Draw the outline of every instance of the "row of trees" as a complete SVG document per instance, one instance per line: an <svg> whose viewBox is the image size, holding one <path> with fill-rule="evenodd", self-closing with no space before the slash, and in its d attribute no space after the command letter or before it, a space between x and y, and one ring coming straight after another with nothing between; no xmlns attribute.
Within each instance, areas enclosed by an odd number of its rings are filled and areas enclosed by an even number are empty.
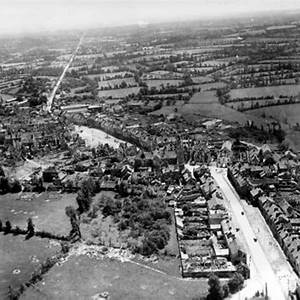
<svg viewBox="0 0 300 300"><path fill-rule="evenodd" d="M17 226L13 227L10 221L8 220L7 220L4 225L0 219L0 231L4 232L4 234L11 234L9 233L16 235L26 235L26 239L30 239L31 237L36 236L42 238L47 238L64 241L68 241L72 238L44 231L37 231L35 230L35 226L31 218L28 218L27 223L27 228L23 229Z"/></svg>

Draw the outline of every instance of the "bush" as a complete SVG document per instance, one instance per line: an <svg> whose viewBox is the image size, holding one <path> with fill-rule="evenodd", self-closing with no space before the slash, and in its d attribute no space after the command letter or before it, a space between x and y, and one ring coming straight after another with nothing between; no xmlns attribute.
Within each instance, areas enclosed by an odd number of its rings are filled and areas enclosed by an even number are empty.
<svg viewBox="0 0 300 300"><path fill-rule="evenodd" d="M145 256L149 256L152 255L152 254L157 252L157 250L156 246L151 240L147 239L146 238L143 242L142 247L139 249L137 249L139 253L140 253Z"/></svg>
<svg viewBox="0 0 300 300"><path fill-rule="evenodd" d="M6 233L10 233L12 229L12 227L10 221L6 221L5 224L4 232Z"/></svg>
<svg viewBox="0 0 300 300"><path fill-rule="evenodd" d="M207 300L220 300L224 299L224 292L221 285L220 281L217 275L213 274L211 274L208 281L209 289L209 293L207 297Z"/></svg>
<svg viewBox="0 0 300 300"><path fill-rule="evenodd" d="M241 274L236 272L233 276L228 282L228 286L231 293L233 294L242 289L244 282L244 278Z"/></svg>

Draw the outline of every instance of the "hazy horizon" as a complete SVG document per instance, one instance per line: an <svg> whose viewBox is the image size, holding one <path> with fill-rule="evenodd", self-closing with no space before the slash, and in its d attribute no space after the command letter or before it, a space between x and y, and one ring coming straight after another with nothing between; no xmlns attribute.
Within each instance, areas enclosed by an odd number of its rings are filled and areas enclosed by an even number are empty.
<svg viewBox="0 0 300 300"><path fill-rule="evenodd" d="M83 29L100 26L112 26L136 24L143 24L177 20L182 21L205 17L218 17L242 14L242 15L260 12L291 10L300 9L300 0L252 0L251 2L242 0L183 0L179 1L165 0L69 0L1 0L0 19L0 34L26 33L44 31L66 30L73 29Z"/></svg>

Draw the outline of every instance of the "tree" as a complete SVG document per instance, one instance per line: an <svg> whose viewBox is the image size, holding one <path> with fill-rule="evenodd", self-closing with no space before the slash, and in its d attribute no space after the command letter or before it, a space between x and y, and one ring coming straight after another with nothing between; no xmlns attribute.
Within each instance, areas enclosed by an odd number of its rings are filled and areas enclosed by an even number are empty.
<svg viewBox="0 0 300 300"><path fill-rule="evenodd" d="M1 165L0 167L0 177L5 177L5 174L3 169Z"/></svg>
<svg viewBox="0 0 300 300"><path fill-rule="evenodd" d="M72 206L67 206L65 209L65 214L70 218L76 218L76 211L74 207Z"/></svg>
<svg viewBox="0 0 300 300"><path fill-rule="evenodd" d="M237 292L238 291L242 289L244 282L244 278L241 274L236 272L237 273L234 273L233 277L228 281L228 285L229 289L232 294Z"/></svg>
<svg viewBox="0 0 300 300"><path fill-rule="evenodd" d="M5 231L4 229L5 233L10 233L12 228L12 226L9 220L8 219L5 223Z"/></svg>
<svg viewBox="0 0 300 300"><path fill-rule="evenodd" d="M92 180L85 180L82 184L77 196L76 200L78 204L78 209L80 213L82 213L87 211L91 208L90 207L92 201L92 197L94 190L94 188Z"/></svg>
<svg viewBox="0 0 300 300"><path fill-rule="evenodd" d="M42 178L37 178L39 177L35 176L32 179L32 183L31 181L33 188L33 192L36 192L40 193L44 191L45 191L45 189L43 185L43 181Z"/></svg>
<svg viewBox="0 0 300 300"><path fill-rule="evenodd" d="M22 187L19 181L17 180L11 180L13 181L9 182L9 191L12 193L19 193L22 189Z"/></svg>
<svg viewBox="0 0 300 300"><path fill-rule="evenodd" d="M6 194L8 192L9 188L8 179L5 177L0 177L0 194Z"/></svg>
<svg viewBox="0 0 300 300"><path fill-rule="evenodd" d="M77 215L75 208L71 206L67 206L65 209L65 212L66 214L70 219L71 226L72 228L69 234L69 238L74 241L75 240L79 238L79 239L81 238L80 225L80 221Z"/></svg>
<svg viewBox="0 0 300 300"><path fill-rule="evenodd" d="M212 273L209 278L208 282L209 288L209 293L207 297L207 300L222 300L224 297L224 293L219 279L218 276L213 273Z"/></svg>
<svg viewBox="0 0 300 300"><path fill-rule="evenodd" d="M27 239L33 236L34 234L34 226L33 222L31 218L28 218L27 223L27 235L26 237Z"/></svg>
<svg viewBox="0 0 300 300"><path fill-rule="evenodd" d="M229 296L229 289L228 284L224 284L222 288L223 288L224 298L225 298Z"/></svg>

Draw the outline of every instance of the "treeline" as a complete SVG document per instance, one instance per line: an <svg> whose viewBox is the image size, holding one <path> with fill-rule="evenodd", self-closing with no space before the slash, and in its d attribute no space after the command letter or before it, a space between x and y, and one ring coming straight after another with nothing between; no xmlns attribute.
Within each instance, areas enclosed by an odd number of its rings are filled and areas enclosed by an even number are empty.
<svg viewBox="0 0 300 300"><path fill-rule="evenodd" d="M30 217L27 221L27 228L23 229L17 226L13 227L10 221L8 220L3 224L1 220L0 221L0 232L2 232L5 234L22 235L26 235L26 239L29 239L34 236L38 237L43 238L53 239L63 241L70 241L70 238L67 236L59 235L52 233L44 231L37 231L33 228L35 227L31 218Z"/></svg>
<svg viewBox="0 0 300 300"><path fill-rule="evenodd" d="M226 103L237 102L247 101L264 100L273 100L276 98L272 95L266 95L268 96L252 97L247 97L228 99ZM291 96L280 95L279 98L282 99L288 98L290 102L291 101L296 100Z"/></svg>
<svg viewBox="0 0 300 300"><path fill-rule="evenodd" d="M134 83L127 83L127 82L123 80L120 84L117 84L102 86L98 89L102 91L104 90L119 89L121 89L135 87L137 86L137 83L133 82Z"/></svg>
<svg viewBox="0 0 300 300"><path fill-rule="evenodd" d="M116 74L112 76L106 76L102 77L98 76L92 79L98 82L99 81L104 81L116 79L131 78L133 77L133 74L130 72L126 72L122 74ZM100 70L100 71L96 73L90 73L89 71L88 75L97 74L108 74L112 73L108 70L110 72L106 72L101 69ZM121 71L113 71L116 72L123 72Z"/></svg>
<svg viewBox="0 0 300 300"><path fill-rule="evenodd" d="M20 296L24 293L26 289L34 285L42 280L42 276L46 274L52 267L67 255L69 251L69 247L68 243L61 242L61 250L55 255L49 258L49 257L36 269L34 271L31 275L30 279L25 283L20 286L19 288L15 289L13 289L10 285L9 287L8 296L10 300L16 300L20 299Z"/></svg>
<svg viewBox="0 0 300 300"><path fill-rule="evenodd" d="M194 93L202 91L201 90L201 88L197 87L191 89L191 88L179 86L169 85L166 86L162 85L159 89L156 87L150 87L152 88L145 87L141 88L140 92L139 92L138 96L150 96L155 95L174 94L179 94L188 93L189 95L193 95Z"/></svg>
<svg viewBox="0 0 300 300"><path fill-rule="evenodd" d="M243 112L244 111L266 107L277 106L283 105L287 105L291 104L300 103L300 100L294 99L291 100L291 98L288 100L281 101L279 100L276 102L266 103L262 104L258 102L257 102L249 107L240 107L236 110Z"/></svg>

